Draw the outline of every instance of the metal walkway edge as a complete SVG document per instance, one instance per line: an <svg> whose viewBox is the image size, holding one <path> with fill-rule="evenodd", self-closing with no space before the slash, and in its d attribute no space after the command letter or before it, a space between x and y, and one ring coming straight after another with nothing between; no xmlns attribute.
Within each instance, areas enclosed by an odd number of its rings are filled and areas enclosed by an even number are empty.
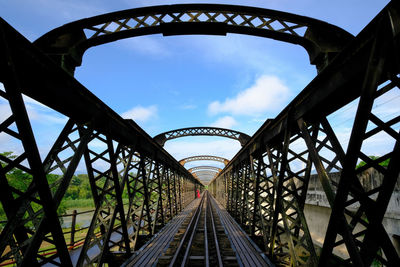
<svg viewBox="0 0 400 267"><path fill-rule="evenodd" d="M140 249L125 262L121 267L142 266L149 266L157 263L158 259L169 245L173 239L175 235L187 217L191 215L196 208L200 202L200 199L195 199L180 213L174 217L171 221Z"/></svg>
<svg viewBox="0 0 400 267"><path fill-rule="evenodd" d="M199 209L204 210L202 203L199 198L190 203L186 209L179 214L155 236L138 251L132 256L122 265L123 267L140 266L156 266L168 264L172 258L172 254L177 254L177 246L183 246L187 249L191 250L193 245L195 250L202 246L199 242L188 245L182 245L184 241L183 238L186 234L193 235L201 232L206 229L204 219L208 215L204 215L194 211ZM238 266L274 266L260 249L248 238L246 234L234 220L230 215L208 192L204 193L207 198L210 205L215 212L210 212L215 214L215 219L219 222L222 233L229 242L231 248L233 258ZM187 226L185 222L194 221L192 217L198 215L201 221L199 229ZM178 264L182 266L189 266L194 263L192 259L202 260L206 257L196 256L190 256L191 260ZM220 260L220 266L227 265L232 266L225 261L223 265ZM179 242L171 242L174 240Z"/></svg>
<svg viewBox="0 0 400 267"><path fill-rule="evenodd" d="M236 253L238 258L242 264L242 266L275 266L261 250L248 236L242 228L238 224L228 212L216 201L214 197L211 197L217 212L225 229L225 231Z"/></svg>

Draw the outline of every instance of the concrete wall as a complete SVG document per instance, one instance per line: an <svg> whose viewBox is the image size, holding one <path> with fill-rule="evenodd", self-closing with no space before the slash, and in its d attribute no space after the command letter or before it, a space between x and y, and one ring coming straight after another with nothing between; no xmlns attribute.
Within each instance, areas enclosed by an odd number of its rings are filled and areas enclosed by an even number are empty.
<svg viewBox="0 0 400 267"><path fill-rule="evenodd" d="M327 199L317 175L311 175L304 211L311 234L314 241L317 245L321 245L323 242L329 221L331 210ZM399 254L400 252L399 240L394 237L395 235L400 236L400 179L398 179L395 190L393 193L383 220L383 225L394 243ZM380 173L373 169L368 169L358 177L365 190L371 190L381 185L383 177ZM344 246L337 248L335 253L343 257L347 256L346 250ZM330 178L334 181L338 181L341 173L331 173ZM354 211L360 206L356 203L349 208ZM355 234L363 229L360 225L354 231ZM371 197L375 198L378 196L374 195Z"/></svg>

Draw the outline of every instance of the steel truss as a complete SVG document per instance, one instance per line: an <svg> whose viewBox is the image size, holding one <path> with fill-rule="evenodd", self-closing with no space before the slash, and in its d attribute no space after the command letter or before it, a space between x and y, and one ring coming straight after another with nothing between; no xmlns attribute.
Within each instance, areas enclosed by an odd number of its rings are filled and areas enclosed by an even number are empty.
<svg viewBox="0 0 400 267"><path fill-rule="evenodd" d="M193 127L187 128L178 129L162 133L154 137L154 140L163 147L166 141L182 137L191 136L218 136L230 138L239 141L243 147L250 138L247 134L232 130L228 129L219 128L213 127Z"/></svg>
<svg viewBox="0 0 400 267"><path fill-rule="evenodd" d="M347 48L340 53L328 67L323 71L273 120L267 121L253 137L229 163L216 179L212 181L209 187L218 200L225 205L229 211L249 234L257 240L261 239L265 251L277 262L292 266L334 266L341 265L370 266L373 262L388 266L400 266L399 252L394 248L394 241L382 224L383 218L400 173L400 137L398 124L400 120L400 111L393 113L390 118L372 109L376 100L400 89L398 54L399 49L400 7L398 3L392 2L365 28ZM332 211L321 253L318 257L304 214L304 207L310 176L312 169L316 172ZM357 111L346 152L342 147L335 132L326 117L354 100L358 98ZM394 144L385 154L376 159L369 158L364 150L364 146L379 134L384 134L387 141ZM370 168L374 168L383 178L370 188L360 182L359 174ZM349 256L342 258L336 255L339 248L344 249ZM340 172L340 180L334 180L327 174ZM390 158L388 168L378 164ZM366 162L365 166L355 169L360 160Z"/></svg>
<svg viewBox="0 0 400 267"><path fill-rule="evenodd" d="M142 130L132 121L124 120L114 112L17 32L3 20L0 20L0 81L4 86L4 90L0 90L1 101L9 104L10 114L0 124L0 133L20 145L22 152L15 158L8 158L0 155L0 200L7 217L7 221L0 235L0 263L12 259L20 266L42 265L47 263L59 266L73 266L73 262L58 218L57 209L70 184L71 180L81 161L85 163L94 203L96 208L84 242L81 248L70 253L79 253L78 265L100 265L104 263L116 264L118 258L126 258L154 234L194 198L195 188L203 187L186 169L161 148ZM70 118L48 154L42 162L23 98L23 93ZM11 183L10 176L15 172L25 173L27 188L22 190ZM43 244L55 248L46 253L40 252ZM126 192L128 196L128 203L124 203L122 196Z"/></svg>
<svg viewBox="0 0 400 267"><path fill-rule="evenodd" d="M289 13L259 8L242 6L210 4L182 4L180 5L168 5L139 8L106 14L69 23L52 31L38 39L35 44L47 53L52 55L66 69L73 73L76 66L80 66L83 54L88 48L121 39L136 36L160 33L164 35L199 34L226 35L228 33L238 33L271 38L303 46L307 51L310 57L310 62L320 70L326 66L337 52L339 52L353 39L352 35L342 29L322 21Z"/></svg>
<svg viewBox="0 0 400 267"><path fill-rule="evenodd" d="M198 178L203 182L208 182L210 181L217 176L218 173L214 171L206 170L199 170L195 172L193 172L193 175Z"/></svg>
<svg viewBox="0 0 400 267"><path fill-rule="evenodd" d="M145 8L112 13L75 22L56 29L39 39L34 46L0 18L0 80L5 89L0 91L0 98L10 107L10 113L0 124L0 133L21 145L21 151L16 158L0 157L0 201L8 220L0 235L1 262L13 258L19 266L50 264L70 267L72 262L57 214L57 209L80 162L85 163L96 208L84 243L79 252L78 265L116 263L119 256L127 257L184 207L194 196L195 189L203 187L182 165L193 160L216 160L228 165L208 187L251 236L261 238L264 249L275 261L293 266L350 264L367 267L374 261L389 266L400 266L399 255L382 221L400 171L400 137L397 125L400 121L399 112L388 119L372 111L375 100L399 89L399 4L392 2L355 39L343 30L323 22L287 13L255 8L221 5L179 5ZM179 164L133 121L124 120L62 69L72 72L80 64L84 51L90 47L128 37L158 33L166 35L203 33L224 34L230 32L267 37L302 45L307 49L311 61L321 72L275 119L266 122L231 161L214 156L200 156L183 159ZM42 162L23 98L24 94L65 115L69 119L47 156ZM332 210L327 232L320 257L316 252L304 214L304 208L310 174L315 169ZM326 117L357 98L358 107L347 150L343 149ZM362 147L380 132L395 144L391 150L377 159L369 159ZM383 179L372 189L364 186L356 176L370 167L382 174ZM25 172L27 188L22 190L10 183L9 176L15 171ZM338 247L344 247L349 258L340 259L334 255ZM40 248L45 243L54 247L52 253L41 254ZM332 180L328 173L340 172L339 181ZM366 161L366 165L356 170L358 160ZM387 168L378 165L388 158L390 162ZM128 206L123 202L122 195L127 192ZM51 180L49 174L60 173Z"/></svg>
<svg viewBox="0 0 400 267"><path fill-rule="evenodd" d="M223 163L226 166L229 162L229 160L221 157L209 155L201 155L197 156L194 156L186 158L183 159L178 162L183 166L187 163L190 162L203 160L210 161L214 161Z"/></svg>
<svg viewBox="0 0 400 267"><path fill-rule="evenodd" d="M210 170L218 173L222 171L223 170L217 167L211 166L198 166L194 167L187 170L192 173L196 171L203 170Z"/></svg>

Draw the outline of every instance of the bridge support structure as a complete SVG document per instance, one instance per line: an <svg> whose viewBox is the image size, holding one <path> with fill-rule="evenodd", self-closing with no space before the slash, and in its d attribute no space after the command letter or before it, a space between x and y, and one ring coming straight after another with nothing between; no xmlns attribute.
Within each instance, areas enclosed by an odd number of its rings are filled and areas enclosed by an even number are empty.
<svg viewBox="0 0 400 267"><path fill-rule="evenodd" d="M43 36L33 45L0 18L0 82L5 86L0 91L0 98L10 110L0 121L0 133L19 145L20 153L14 159L0 155L0 201L8 219L0 234L0 263L13 258L18 266L51 264L60 266L91 265L114 262L118 256L127 257L194 198L194 191L204 186L182 166L190 159L184 159L180 164L134 122L123 119L70 75L81 62L83 53L90 47L129 37L158 33L166 35L183 34L216 34L239 33L271 38L302 45L319 71L318 75L275 119L267 121L230 161L219 158L226 166L208 187L250 235L261 240L264 249L274 261L293 266L333 266L337 263L368 267L374 260L386 266L399 266L399 254L390 235L381 223L400 172L400 157L399 112L384 114L373 111L375 102L400 89L399 68L400 5L392 1L356 38L338 28L323 22L287 13L248 7L217 5L181 5L153 7L117 12L78 21L61 27ZM77 261L73 262L56 212L80 163L84 163L90 184L95 210ZM24 100L25 95L68 117L68 121L48 154L42 161ZM332 210L321 253L317 252L304 215L304 207L310 175L316 171ZM358 105L347 148L344 149L328 119L330 115L355 100ZM375 140L378 134L383 134L391 145L380 158L370 159L364 150L364 145ZM375 168L384 178L372 189L365 188L357 176L368 168ZM26 188L12 184L10 176L15 172L23 172ZM334 255L343 246L348 257L342 260ZM329 172L340 172L339 182L329 180ZM44 252L39 249L49 243L51 248ZM356 168L359 161L365 161L364 167ZM380 166L385 160L390 160L387 167ZM272 21L283 27L273 28ZM205 156L196 159L210 160Z"/></svg>
<svg viewBox="0 0 400 267"><path fill-rule="evenodd" d="M7 221L0 235L0 263L12 258L18 266L31 266L36 263L42 265L48 263L59 266L86 265L108 263L114 262L117 256L125 258L153 235L194 198L194 190L203 186L186 169L164 150L133 121L123 119L17 32L3 20L0 20L0 82L5 86L0 91L1 101L9 105L10 112L0 124L0 132L12 142L19 144L22 151L16 158L9 158L0 154L0 200L7 217ZM76 263L70 256L58 216L57 210L68 188L80 162L84 163L90 184L95 210ZM42 162L24 100L26 95L67 116L69 119L47 156ZM15 172L24 173L26 188L11 182L10 177ZM41 249L43 245L52 247L45 251Z"/></svg>
<svg viewBox="0 0 400 267"><path fill-rule="evenodd" d="M335 266L339 264L350 264L356 266L370 266L373 262L388 266L395 266L400 264L399 252L396 248L394 238L381 224L400 173L400 137L398 125L400 118L399 110L389 114L376 111L375 106L378 100L387 97L400 89L398 54L399 49L400 7L397 3L392 2L363 30L349 46L345 49L273 120L266 122L214 180L209 187L215 196L250 235L263 244L265 250L274 261L293 266ZM317 252L304 215L304 208L310 174L317 173L323 189L332 210L321 252ZM346 151L342 145L328 118L332 114L356 99L355 118ZM388 143L385 153L376 158L370 158L364 149L367 145L373 143L380 133ZM383 179L369 189L360 182L360 176L367 168L373 168L383 175ZM330 179L330 172L340 172L339 182ZM347 256L343 259L337 256L342 249ZM387 167L381 166L385 160L390 160ZM360 161L365 161L365 166L356 167Z"/></svg>

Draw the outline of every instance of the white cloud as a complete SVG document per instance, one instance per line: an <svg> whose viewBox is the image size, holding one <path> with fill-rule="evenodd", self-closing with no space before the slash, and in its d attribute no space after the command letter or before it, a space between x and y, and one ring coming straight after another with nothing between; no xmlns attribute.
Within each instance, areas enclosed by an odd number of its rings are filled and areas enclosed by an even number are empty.
<svg viewBox="0 0 400 267"><path fill-rule="evenodd" d="M29 103L27 104L32 104L48 110L52 110L50 108L43 104L33 99L28 96L24 95L23 96L22 94L23 98L25 104Z"/></svg>
<svg viewBox="0 0 400 267"><path fill-rule="evenodd" d="M74 0L70 1L56 0L42 0L36 1L29 0L31 1L27 1L33 9L46 15L71 20L81 19L85 17L88 17L96 15L107 12L105 8L101 4L97 3L88 3L84 1Z"/></svg>
<svg viewBox="0 0 400 267"><path fill-rule="evenodd" d="M229 139L208 141L195 141L198 140L203 140L203 138L190 137L191 140L186 141L180 140L171 140L166 143L164 148L173 156L178 160L191 156L200 155L212 155L230 159L240 150L241 146L239 142L235 140ZM195 166L196 165L204 165L206 164L196 162Z"/></svg>
<svg viewBox="0 0 400 267"><path fill-rule="evenodd" d="M5 120L12 114L8 104L0 104L0 123L1 123Z"/></svg>
<svg viewBox="0 0 400 267"><path fill-rule="evenodd" d="M228 98L223 102L215 101L208 105L208 109L211 114L216 114L224 112L235 114L248 115L257 115L266 111L269 111L281 108L288 97L290 92L289 90L278 77L272 76L264 75L257 79L254 85L240 92L233 98Z"/></svg>
<svg viewBox="0 0 400 267"><path fill-rule="evenodd" d="M233 117L229 116L225 116L218 119L218 120L211 124L211 126L216 127L225 128L230 129L237 124L237 122Z"/></svg>
<svg viewBox="0 0 400 267"><path fill-rule="evenodd" d="M66 123L68 119L67 117L63 115L58 113L52 109L45 105L23 94L23 98L29 118L33 120L37 121L41 123L52 124L64 124Z"/></svg>
<svg viewBox="0 0 400 267"><path fill-rule="evenodd" d="M181 108L181 109L186 110L192 110L197 108L197 106L192 104L184 104L186 105L182 105Z"/></svg>
<svg viewBox="0 0 400 267"><path fill-rule="evenodd" d="M148 120L157 116L157 107L156 105L152 105L147 107L137 106L121 114L122 117L126 119L132 119L135 121L139 121L144 122Z"/></svg>
<svg viewBox="0 0 400 267"><path fill-rule="evenodd" d="M115 44L119 45L123 48L138 52L143 54L155 56L166 56L170 55L170 51L168 49L165 45L165 41L161 40L162 37L156 36L138 36L138 37L120 40L120 41Z"/></svg>
<svg viewBox="0 0 400 267"><path fill-rule="evenodd" d="M33 99L23 95L23 97L27 112L29 117L31 121L36 121L40 123L51 124L65 124L68 118L63 115L56 112L48 107ZM9 105L6 101L0 101L5 103L0 105L0 120L1 122L8 118L11 114L11 111Z"/></svg>

